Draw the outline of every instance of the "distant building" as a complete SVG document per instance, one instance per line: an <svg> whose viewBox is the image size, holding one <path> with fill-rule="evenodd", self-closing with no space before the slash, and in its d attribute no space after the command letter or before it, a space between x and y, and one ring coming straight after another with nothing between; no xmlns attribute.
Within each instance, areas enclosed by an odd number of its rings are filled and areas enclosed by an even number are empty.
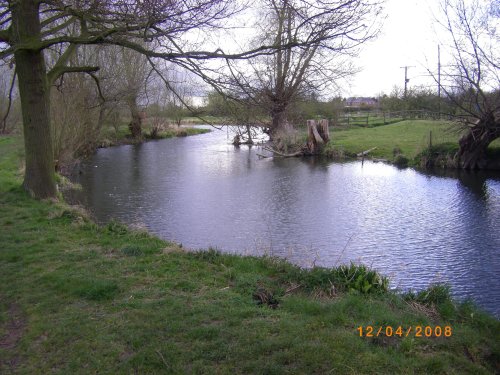
<svg viewBox="0 0 500 375"><path fill-rule="evenodd" d="M377 108L379 105L378 99L371 97L350 97L346 99L344 99L344 107L347 108L359 109L362 108Z"/></svg>

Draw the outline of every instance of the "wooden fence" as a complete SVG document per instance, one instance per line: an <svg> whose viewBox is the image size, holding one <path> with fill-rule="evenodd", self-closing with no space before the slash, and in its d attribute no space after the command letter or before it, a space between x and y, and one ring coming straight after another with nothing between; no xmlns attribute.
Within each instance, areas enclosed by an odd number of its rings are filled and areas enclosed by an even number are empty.
<svg viewBox="0 0 500 375"><path fill-rule="evenodd" d="M402 111L384 112L380 111L374 112L368 112L346 113L333 120L333 123L338 126L375 126L388 124L410 119L415 120L415 119L432 120L451 120L450 115L424 110L408 110L406 111Z"/></svg>

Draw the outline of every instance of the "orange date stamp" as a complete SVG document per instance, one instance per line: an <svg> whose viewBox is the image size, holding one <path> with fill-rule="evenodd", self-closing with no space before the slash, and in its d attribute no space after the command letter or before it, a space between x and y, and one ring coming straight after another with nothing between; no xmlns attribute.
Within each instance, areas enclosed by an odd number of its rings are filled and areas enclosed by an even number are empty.
<svg viewBox="0 0 500 375"><path fill-rule="evenodd" d="M410 326L406 327L400 326L380 326L380 327L368 325L366 326L360 326L355 329L359 334L360 337L377 337L381 336L392 337L419 337L423 338L438 337L451 337L453 334L453 330L451 326Z"/></svg>

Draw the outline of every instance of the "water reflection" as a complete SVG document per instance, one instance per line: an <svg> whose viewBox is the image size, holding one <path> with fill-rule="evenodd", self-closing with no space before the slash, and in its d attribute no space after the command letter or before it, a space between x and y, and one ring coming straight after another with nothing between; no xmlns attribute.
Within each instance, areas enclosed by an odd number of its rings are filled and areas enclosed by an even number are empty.
<svg viewBox="0 0 500 375"><path fill-rule="evenodd" d="M162 237L174 240L194 249L213 246L225 251L252 254L266 253L286 257L297 264L331 266L342 262L359 261L373 266L392 277L393 285L405 288L421 288L438 281L450 282L456 295L473 298L490 311L500 314L500 233L498 226L500 215L500 175L464 172L437 172L424 174L411 169L400 170L382 163L364 162L332 163L320 158L259 158L260 148L243 146L237 149L227 143L225 130L199 136L157 141L135 146L125 146L100 150L86 166L80 181L84 187L86 203L100 220L105 221L113 217L126 222L143 224Z"/></svg>

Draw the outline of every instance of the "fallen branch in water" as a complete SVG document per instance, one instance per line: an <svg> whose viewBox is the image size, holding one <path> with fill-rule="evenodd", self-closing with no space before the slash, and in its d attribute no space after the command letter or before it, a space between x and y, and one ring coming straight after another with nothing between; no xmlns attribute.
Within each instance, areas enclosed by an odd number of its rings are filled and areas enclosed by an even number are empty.
<svg viewBox="0 0 500 375"><path fill-rule="evenodd" d="M277 155L283 157L292 157L301 156L303 155L303 151L301 150L291 154L285 154L278 151L270 147L264 147L264 150L271 152L275 155Z"/></svg>
<svg viewBox="0 0 500 375"><path fill-rule="evenodd" d="M270 158L273 156L268 156L258 153L255 154L260 158Z"/></svg>
<svg viewBox="0 0 500 375"><path fill-rule="evenodd" d="M357 157L363 157L365 156L372 151L378 148L376 147L374 147L372 148L357 154Z"/></svg>

